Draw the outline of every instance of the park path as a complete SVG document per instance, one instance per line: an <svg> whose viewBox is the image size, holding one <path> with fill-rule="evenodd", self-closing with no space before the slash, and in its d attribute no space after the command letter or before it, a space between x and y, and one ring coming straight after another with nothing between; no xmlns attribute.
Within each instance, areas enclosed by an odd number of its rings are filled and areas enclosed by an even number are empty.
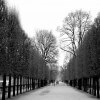
<svg viewBox="0 0 100 100"><path fill-rule="evenodd" d="M58 84L60 85L52 86L52 85L44 87L44 88L39 89L26 93L23 94L12 98L10 99L6 99L9 100L100 100L92 96L91 95L84 92L78 90L69 86L68 86L63 83Z"/></svg>

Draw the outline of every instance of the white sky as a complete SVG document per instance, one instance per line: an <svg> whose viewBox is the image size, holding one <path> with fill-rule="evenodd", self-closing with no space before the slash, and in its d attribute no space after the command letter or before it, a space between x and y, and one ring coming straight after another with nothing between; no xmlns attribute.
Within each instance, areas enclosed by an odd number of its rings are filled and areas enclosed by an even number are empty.
<svg viewBox="0 0 100 100"><path fill-rule="evenodd" d="M45 29L52 30L52 31L57 38L59 38L59 35L60 33L56 31L57 26L61 26L62 24L63 19L67 16L67 14L73 11L81 9L86 11L90 11L90 12L92 16L92 18L96 17L98 12L100 11L100 0L7 0L9 5L9 6L14 7L16 8L19 13L19 16L21 20L21 24L23 28L26 32L28 35L28 36L32 37L34 34L36 30L41 29ZM65 54L61 51L60 50L59 65L62 65L63 63L64 56Z"/></svg>

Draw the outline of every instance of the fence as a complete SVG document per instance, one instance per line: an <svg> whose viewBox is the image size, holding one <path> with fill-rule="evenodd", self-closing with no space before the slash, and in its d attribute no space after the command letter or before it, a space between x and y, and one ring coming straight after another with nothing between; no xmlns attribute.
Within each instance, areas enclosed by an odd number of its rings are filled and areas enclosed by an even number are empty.
<svg viewBox="0 0 100 100"><path fill-rule="evenodd" d="M95 77L84 78L71 80L66 80L65 82L71 86L72 86L78 89L83 90L83 91L95 96L98 98L100 98L100 78L95 76Z"/></svg>
<svg viewBox="0 0 100 100"><path fill-rule="evenodd" d="M7 76L6 74L2 76L2 82L0 82L0 98L3 100L5 100L7 98L11 98L11 96L13 96L24 93L25 92L26 92L39 88L47 85L47 83L48 85L47 80L43 80L35 79L31 77L29 77L15 76L16 75L12 76L11 75Z"/></svg>

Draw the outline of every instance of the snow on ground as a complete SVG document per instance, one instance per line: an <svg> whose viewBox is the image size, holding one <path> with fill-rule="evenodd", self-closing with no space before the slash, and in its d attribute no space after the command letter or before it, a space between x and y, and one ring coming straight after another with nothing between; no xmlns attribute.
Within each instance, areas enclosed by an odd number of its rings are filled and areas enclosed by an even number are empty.
<svg viewBox="0 0 100 100"><path fill-rule="evenodd" d="M73 88L64 84L65 83L60 83L60 84L55 86L53 85L52 87L52 85L39 89L26 93L23 94L12 98L11 100L100 100L98 99L97 99L89 94L83 92ZM9 100L11 99L6 99Z"/></svg>

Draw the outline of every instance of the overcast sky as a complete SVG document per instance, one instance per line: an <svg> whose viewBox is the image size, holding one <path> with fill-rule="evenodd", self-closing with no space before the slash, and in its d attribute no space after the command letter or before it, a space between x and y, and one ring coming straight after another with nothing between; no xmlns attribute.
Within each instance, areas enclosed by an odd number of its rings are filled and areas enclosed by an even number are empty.
<svg viewBox="0 0 100 100"><path fill-rule="evenodd" d="M52 30L52 31L57 38L59 38L59 35L60 33L56 31L57 26L61 26L62 24L62 22L67 15L69 13L73 11L81 9L91 13L92 17L92 19L96 17L98 12L100 11L100 0L6 0L8 1L8 5L11 7L17 8L16 9L19 13L20 21L21 19L21 24L23 28L30 38L31 37L34 35L35 31L39 30L40 29L45 29ZM59 64L62 65L64 56L62 55L64 55L61 50L60 53L61 54L59 60Z"/></svg>

